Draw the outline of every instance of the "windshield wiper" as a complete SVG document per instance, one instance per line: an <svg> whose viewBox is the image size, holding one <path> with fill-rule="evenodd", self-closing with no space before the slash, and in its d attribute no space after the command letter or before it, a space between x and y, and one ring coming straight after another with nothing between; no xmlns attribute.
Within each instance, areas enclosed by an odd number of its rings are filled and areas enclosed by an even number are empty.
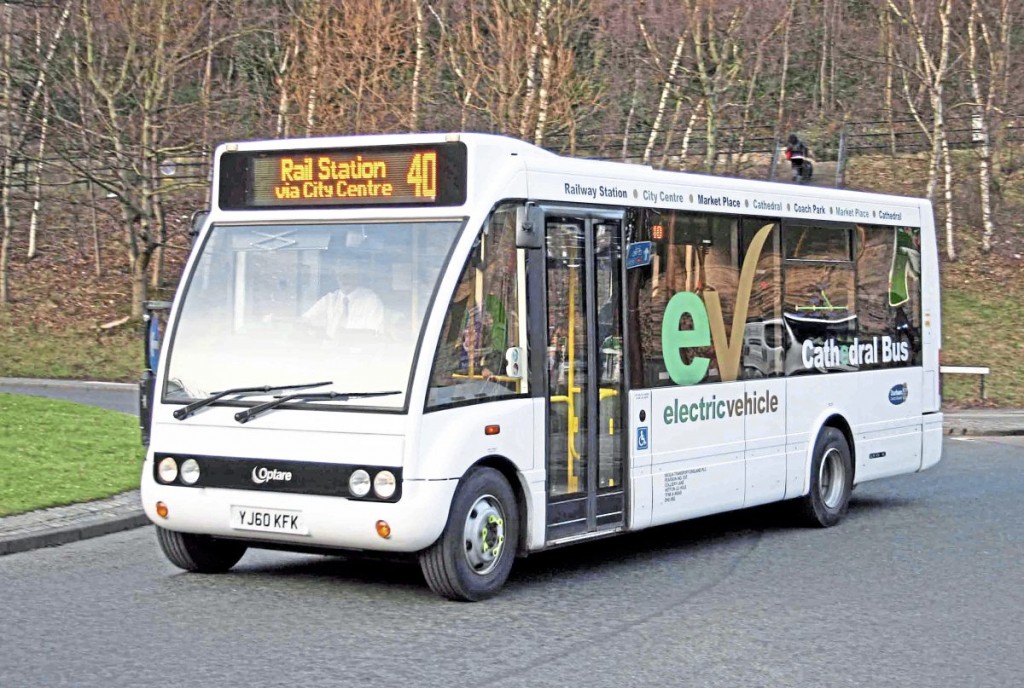
<svg viewBox="0 0 1024 688"><path fill-rule="evenodd" d="M227 396L234 395L246 396L244 395L264 394L291 389L307 389L332 384L332 380L323 382L277 386L239 387L217 392L208 397L191 403L174 411L173 416L179 420L184 420L200 409L213 403Z"/></svg>
<svg viewBox="0 0 1024 688"><path fill-rule="evenodd" d="M309 393L300 393L285 395L235 414L235 420L241 423L245 423L264 412L280 406L285 403L298 400L307 401L333 400L344 401L355 398L359 398L400 394L402 391L385 391L381 392L351 392L347 393L337 392Z"/></svg>

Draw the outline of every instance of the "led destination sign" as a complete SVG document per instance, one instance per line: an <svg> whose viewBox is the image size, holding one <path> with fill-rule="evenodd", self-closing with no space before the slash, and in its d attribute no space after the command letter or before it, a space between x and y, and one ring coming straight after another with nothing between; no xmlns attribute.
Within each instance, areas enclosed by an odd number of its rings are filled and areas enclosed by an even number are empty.
<svg viewBox="0 0 1024 688"><path fill-rule="evenodd" d="M367 206L372 205L425 205L452 206L464 204L466 196L466 148L461 142L431 145L309 150L282 152L240 152L223 154L220 165L220 206L224 209Z"/></svg>

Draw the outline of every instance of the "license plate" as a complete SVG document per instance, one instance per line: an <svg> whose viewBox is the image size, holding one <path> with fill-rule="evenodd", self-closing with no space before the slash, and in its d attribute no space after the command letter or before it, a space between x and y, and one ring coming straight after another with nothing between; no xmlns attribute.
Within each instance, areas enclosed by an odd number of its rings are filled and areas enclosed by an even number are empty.
<svg viewBox="0 0 1024 688"><path fill-rule="evenodd" d="M231 525L233 529L304 535L309 534L305 523L302 512L243 506L231 506Z"/></svg>

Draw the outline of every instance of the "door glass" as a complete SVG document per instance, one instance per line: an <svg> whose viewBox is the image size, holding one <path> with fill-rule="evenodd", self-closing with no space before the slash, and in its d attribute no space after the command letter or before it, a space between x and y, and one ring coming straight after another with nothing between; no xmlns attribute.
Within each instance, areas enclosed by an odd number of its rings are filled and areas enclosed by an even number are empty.
<svg viewBox="0 0 1024 688"><path fill-rule="evenodd" d="M621 267L621 245L618 223L598 223L594 225L595 290L597 309L597 343L596 352L598 367L599 396L598 401L598 489L621 487L622 460L621 421L623 370L622 322L620 271Z"/></svg>
<svg viewBox="0 0 1024 688"><path fill-rule="evenodd" d="M549 497L585 492L587 488L588 423L587 406L587 368L586 364L588 324L586 314L585 284L587 279L584 228L583 222L548 222L547 227L547 262L549 418L548 487Z"/></svg>

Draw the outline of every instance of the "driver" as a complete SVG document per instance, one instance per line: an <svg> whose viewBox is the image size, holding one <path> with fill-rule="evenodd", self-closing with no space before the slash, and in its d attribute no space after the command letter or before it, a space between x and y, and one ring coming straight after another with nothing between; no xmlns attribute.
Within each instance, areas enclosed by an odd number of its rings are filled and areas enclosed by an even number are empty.
<svg viewBox="0 0 1024 688"><path fill-rule="evenodd" d="M365 261L354 255L342 254L332 266L337 285L337 289L324 295L302 315L303 320L323 328L328 338L335 339L345 330L379 331L384 318L384 308L380 297L365 285L368 281L368 272Z"/></svg>

